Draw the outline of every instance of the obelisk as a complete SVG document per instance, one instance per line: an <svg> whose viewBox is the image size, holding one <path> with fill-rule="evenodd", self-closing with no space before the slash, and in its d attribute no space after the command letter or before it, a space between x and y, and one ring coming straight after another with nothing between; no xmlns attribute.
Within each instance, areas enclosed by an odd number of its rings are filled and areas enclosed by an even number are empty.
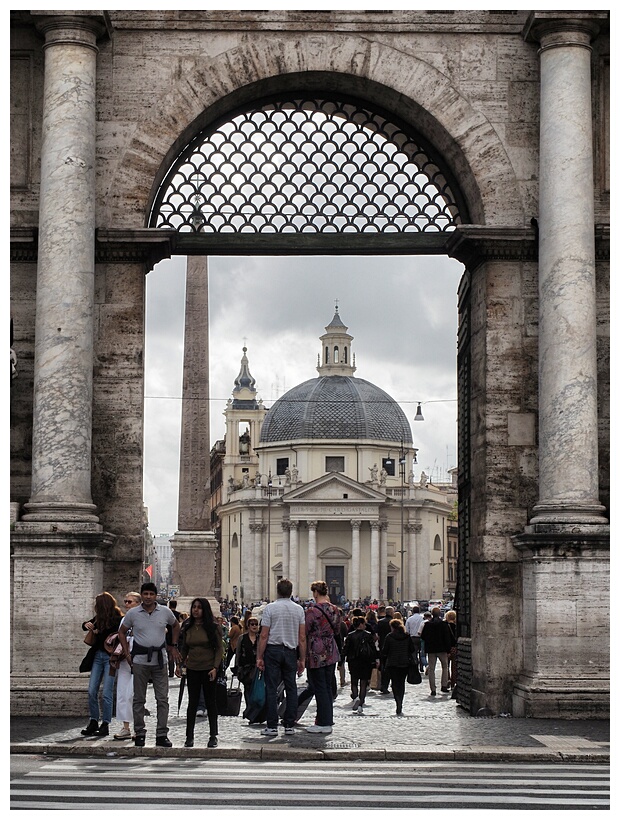
<svg viewBox="0 0 620 820"><path fill-rule="evenodd" d="M175 582L179 589L179 610L188 611L191 598L198 597L215 598L215 563L217 543L210 521L210 442L209 419L209 382L208 261L206 257L188 257L186 275L185 323L180 463L178 530L170 540L174 550Z"/></svg>

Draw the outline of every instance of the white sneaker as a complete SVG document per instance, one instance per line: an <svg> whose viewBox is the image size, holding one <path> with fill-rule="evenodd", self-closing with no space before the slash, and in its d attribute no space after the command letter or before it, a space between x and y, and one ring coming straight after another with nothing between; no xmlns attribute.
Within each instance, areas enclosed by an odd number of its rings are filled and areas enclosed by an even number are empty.
<svg viewBox="0 0 620 820"><path fill-rule="evenodd" d="M306 731L310 733L318 733L327 734L332 733L332 726L325 726L313 725L308 727L307 727Z"/></svg>
<svg viewBox="0 0 620 820"><path fill-rule="evenodd" d="M285 727L284 732L285 735L293 735L295 734L295 730L294 727Z"/></svg>
<svg viewBox="0 0 620 820"><path fill-rule="evenodd" d="M358 715L363 715L363 707L361 706L359 706L357 710L356 709Z"/></svg>
<svg viewBox="0 0 620 820"><path fill-rule="evenodd" d="M261 735L266 736L272 737L276 737L278 734L278 729L276 728L272 728L266 727L261 731Z"/></svg>
<svg viewBox="0 0 620 820"><path fill-rule="evenodd" d="M202 709L198 709L196 713L196 716L199 717L204 717L206 712Z"/></svg>

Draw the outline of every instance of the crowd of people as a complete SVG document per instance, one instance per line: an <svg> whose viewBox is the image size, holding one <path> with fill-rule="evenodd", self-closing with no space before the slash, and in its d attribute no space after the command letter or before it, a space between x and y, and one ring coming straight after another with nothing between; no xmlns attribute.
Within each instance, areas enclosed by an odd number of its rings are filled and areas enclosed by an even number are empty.
<svg viewBox="0 0 620 820"><path fill-rule="evenodd" d="M207 714L209 727L208 748L218 746L217 682L229 667L243 687L247 712L257 677L264 685L264 712L257 722L267 722L261 733L270 738L278 735L280 721L286 735L294 734L301 714L313 697L316 702L316 721L305 729L308 733L329 734L333 731L333 703L340 687L345 687L348 667L353 712L362 715L370 686L394 699L397 717L402 715L407 680L416 682L426 675L432 698L437 694L436 676L437 660L441 667L440 692L454 695L457 679L457 648L456 611L450 610L443 616L439 606L423 614L417 605L408 610L374 601L332 603L325 581L316 581L310 586L311 597L304 601L292 598L292 583L287 579L279 579L276 600L244 606L224 598L215 614L207 597L194 597L188 613L177 612L176 602L158 603L155 584L143 583L140 592L129 592L123 599L125 614L110 593L104 591L95 598L93 616L82 624L90 647L79 671L89 672L89 723L81 733L89 738L108 736L116 693L116 717L122 724L114 740L133 740L136 746L145 746L146 686L152 682L157 708L155 745L172 746L168 733L168 679L176 675L184 677L188 692L185 747L193 747L197 714ZM299 695L296 680L306 671L306 689Z"/></svg>

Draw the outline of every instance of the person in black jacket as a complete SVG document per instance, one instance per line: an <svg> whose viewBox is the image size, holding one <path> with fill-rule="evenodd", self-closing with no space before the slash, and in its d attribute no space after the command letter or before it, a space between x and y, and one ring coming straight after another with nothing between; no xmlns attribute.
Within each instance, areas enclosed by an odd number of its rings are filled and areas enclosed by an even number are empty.
<svg viewBox="0 0 620 820"><path fill-rule="evenodd" d="M431 612L432 618L424 624L421 634L421 638L424 644L428 660L428 673L431 696L436 696L435 668L438 657L442 667L441 691L445 693L449 692L449 682L448 655L454 642L453 634L448 624L441 619L441 611L439 607L434 607Z"/></svg>
<svg viewBox="0 0 620 820"><path fill-rule="evenodd" d="M381 694L389 694L389 688L390 678L383 659L383 647L386 637L390 634L391 628L391 622L394 617L395 610L391 605L385 608L385 615L379 619L377 625L378 645L381 661L381 686L380 690Z"/></svg>
<svg viewBox="0 0 620 820"><path fill-rule="evenodd" d="M365 617L358 616L353 618L352 629L347 636L344 647L344 653L348 664L351 681L351 696L353 700L353 710L362 715L367 688L373 668L377 665L379 658L373 634L367 631Z"/></svg>
<svg viewBox="0 0 620 820"><path fill-rule="evenodd" d="M396 715L402 715L402 707L405 690L405 683L410 659L414 654L414 648L411 639L405 630L404 624L402 620L395 618L390 621L391 632L385 638L381 655L385 670L389 675L392 685L392 691L396 704Z"/></svg>
<svg viewBox="0 0 620 820"><path fill-rule="evenodd" d="M232 670L244 687L244 696L246 707L249 705L249 696L256 672L256 657L258 644L259 626L258 618L250 616L247 622L248 631L238 639L235 658L235 664Z"/></svg>

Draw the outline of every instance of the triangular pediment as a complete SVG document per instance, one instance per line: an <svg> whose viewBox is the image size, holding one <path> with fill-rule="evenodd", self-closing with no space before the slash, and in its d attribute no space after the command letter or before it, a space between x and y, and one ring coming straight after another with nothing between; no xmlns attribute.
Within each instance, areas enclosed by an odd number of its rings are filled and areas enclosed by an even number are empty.
<svg viewBox="0 0 620 820"><path fill-rule="evenodd" d="M357 501L381 503L385 502L385 495L366 485L361 484L341 473L331 472L283 495L283 502L288 503L298 501L342 501L345 495L347 501Z"/></svg>

